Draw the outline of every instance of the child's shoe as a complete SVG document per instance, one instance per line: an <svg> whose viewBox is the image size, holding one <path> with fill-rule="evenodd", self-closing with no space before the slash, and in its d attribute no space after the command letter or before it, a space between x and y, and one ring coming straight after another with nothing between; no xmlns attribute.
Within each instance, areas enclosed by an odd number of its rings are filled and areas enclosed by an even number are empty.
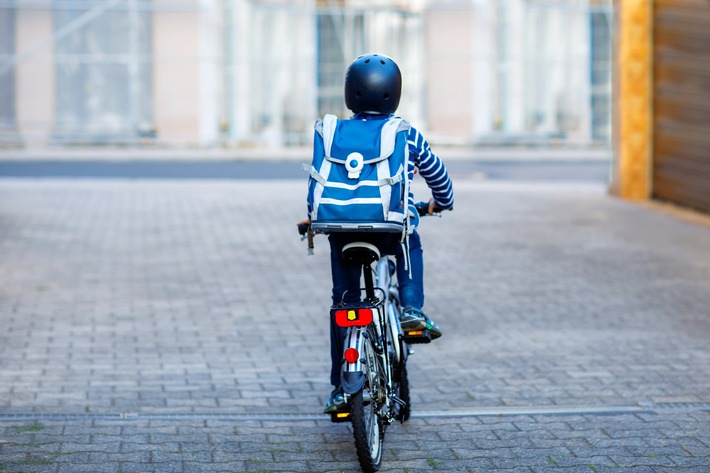
<svg viewBox="0 0 710 473"><path fill-rule="evenodd" d="M347 412L348 408L343 392L341 387L337 387L333 389L328 400L325 404L324 413L327 414L333 414L339 412Z"/></svg>
<svg viewBox="0 0 710 473"><path fill-rule="evenodd" d="M431 340L438 338L442 335L441 330L436 323L431 320L421 309L411 307L407 307L403 311L400 321L401 327L406 336L410 332L427 331Z"/></svg>

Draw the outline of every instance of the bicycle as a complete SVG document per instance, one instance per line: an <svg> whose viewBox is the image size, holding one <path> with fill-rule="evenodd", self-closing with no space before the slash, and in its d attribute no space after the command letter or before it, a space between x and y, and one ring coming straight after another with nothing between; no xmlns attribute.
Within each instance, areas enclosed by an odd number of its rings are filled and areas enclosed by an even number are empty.
<svg viewBox="0 0 710 473"><path fill-rule="evenodd" d="M341 302L331 308L331 315L339 327L347 329L345 338L341 374L341 385L350 409L344 412L331 413L331 422L351 422L358 459L363 472L376 472L381 468L383 443L386 427L397 421L404 422L410 418L411 408L406 364L408 356L412 354L408 344L431 342L431 337L426 329L403 333L399 322L401 313L398 288L395 278L395 263L391 256L381 255L377 247L371 243L355 241L343 247L343 256L346 261L361 266L365 286L357 290L365 294L360 302L350 303ZM429 202L419 202L415 205L420 215L427 215ZM299 233L313 237L307 226L299 226Z"/></svg>

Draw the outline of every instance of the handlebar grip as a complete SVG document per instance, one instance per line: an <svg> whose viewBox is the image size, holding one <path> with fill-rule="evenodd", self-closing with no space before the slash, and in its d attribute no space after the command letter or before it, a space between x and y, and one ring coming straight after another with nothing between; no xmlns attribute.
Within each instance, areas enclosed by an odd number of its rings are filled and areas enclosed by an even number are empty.
<svg viewBox="0 0 710 473"><path fill-rule="evenodd" d="M296 226L298 226L298 231L301 236L306 235L307 232L310 225L307 223L300 223Z"/></svg>
<svg viewBox="0 0 710 473"><path fill-rule="evenodd" d="M420 216L424 216L428 214L428 212L429 202L425 201L419 201L414 204L415 207L419 215Z"/></svg>
<svg viewBox="0 0 710 473"><path fill-rule="evenodd" d="M420 216L425 216L429 214L429 202L427 201L419 201L414 204L415 207L417 211ZM439 213L443 211L443 209L437 206L434 206L433 211L433 212L438 214Z"/></svg>

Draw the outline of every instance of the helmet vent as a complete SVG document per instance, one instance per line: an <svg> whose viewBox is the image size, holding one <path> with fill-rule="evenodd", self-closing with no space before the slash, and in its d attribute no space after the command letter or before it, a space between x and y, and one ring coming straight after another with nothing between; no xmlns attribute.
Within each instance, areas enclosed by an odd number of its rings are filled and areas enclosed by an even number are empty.
<svg viewBox="0 0 710 473"><path fill-rule="evenodd" d="M389 100L390 96L389 93L385 93L383 97L385 100Z"/></svg>
<svg viewBox="0 0 710 473"><path fill-rule="evenodd" d="M384 65L386 64L384 60L380 60L380 62L383 66Z"/></svg>
<svg viewBox="0 0 710 473"><path fill-rule="evenodd" d="M364 62L367 64L369 64L370 60L371 59L366 59Z"/></svg>

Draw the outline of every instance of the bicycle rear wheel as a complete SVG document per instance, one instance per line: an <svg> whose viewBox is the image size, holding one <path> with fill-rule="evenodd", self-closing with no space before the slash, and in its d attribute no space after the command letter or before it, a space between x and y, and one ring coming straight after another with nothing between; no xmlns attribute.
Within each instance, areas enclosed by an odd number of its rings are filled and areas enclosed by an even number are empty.
<svg viewBox="0 0 710 473"><path fill-rule="evenodd" d="M398 384L396 390L396 394L400 400L404 402L404 405L398 405L395 419L401 422L405 422L409 419L411 411L411 406L409 386L408 376L407 375L406 362L403 362L400 369Z"/></svg>
<svg viewBox="0 0 710 473"><path fill-rule="evenodd" d="M375 410L375 403L371 400L366 401L362 389L356 393L352 395L350 400L352 409L351 416L357 454L361 467L364 472L377 472L381 467L383 439L384 435L382 423Z"/></svg>

